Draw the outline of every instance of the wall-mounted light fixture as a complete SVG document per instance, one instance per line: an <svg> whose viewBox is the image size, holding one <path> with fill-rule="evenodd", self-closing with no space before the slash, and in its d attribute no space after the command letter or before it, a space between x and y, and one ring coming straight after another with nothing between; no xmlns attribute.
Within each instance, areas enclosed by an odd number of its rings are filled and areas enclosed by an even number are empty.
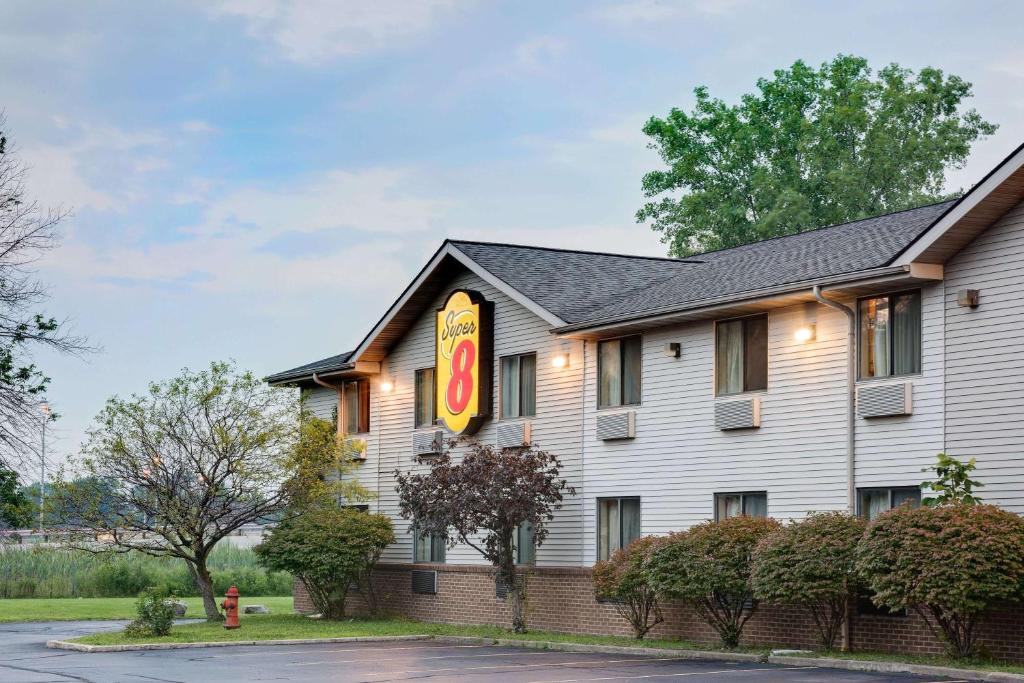
<svg viewBox="0 0 1024 683"><path fill-rule="evenodd" d="M569 366L569 353L558 353L553 355L551 361L552 367L556 369L561 369Z"/></svg>
<svg viewBox="0 0 1024 683"><path fill-rule="evenodd" d="M958 305L962 307L977 308L979 304L979 290L975 289L964 289L958 291L957 296Z"/></svg>
<svg viewBox="0 0 1024 683"><path fill-rule="evenodd" d="M385 393L390 393L394 388L394 383L388 380L383 380L380 384L381 391Z"/></svg>
<svg viewBox="0 0 1024 683"><path fill-rule="evenodd" d="M809 323L803 325L796 330L794 334L795 340L799 343L805 343L813 341L816 339L816 325L813 323Z"/></svg>
<svg viewBox="0 0 1024 683"><path fill-rule="evenodd" d="M671 342L665 344L663 348L664 355L669 358L681 358L681 343L677 342Z"/></svg>

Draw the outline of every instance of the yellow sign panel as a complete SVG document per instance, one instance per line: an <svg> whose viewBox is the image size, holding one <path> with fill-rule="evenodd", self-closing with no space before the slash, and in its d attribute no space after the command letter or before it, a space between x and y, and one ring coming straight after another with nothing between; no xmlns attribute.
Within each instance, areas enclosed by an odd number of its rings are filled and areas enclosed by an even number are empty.
<svg viewBox="0 0 1024 683"><path fill-rule="evenodd" d="M484 300L479 293L467 290L456 290L450 295L445 304L436 314L436 411L438 419L454 434L470 434L476 431L485 418L489 416L491 404L492 342L492 304Z"/></svg>

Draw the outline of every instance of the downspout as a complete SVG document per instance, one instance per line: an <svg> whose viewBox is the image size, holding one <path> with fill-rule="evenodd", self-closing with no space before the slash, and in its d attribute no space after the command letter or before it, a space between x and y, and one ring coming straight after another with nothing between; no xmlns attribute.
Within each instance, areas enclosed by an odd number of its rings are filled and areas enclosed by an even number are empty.
<svg viewBox="0 0 1024 683"><path fill-rule="evenodd" d="M848 322L847 355L847 493L848 512L852 515L856 513L855 449L856 405L856 341L857 323L855 311L847 306L823 296L820 285L814 285L813 292L815 299L822 304L842 312L846 315ZM848 600L846 617L843 622L842 637L842 651L849 651L851 647L850 621L852 616Z"/></svg>

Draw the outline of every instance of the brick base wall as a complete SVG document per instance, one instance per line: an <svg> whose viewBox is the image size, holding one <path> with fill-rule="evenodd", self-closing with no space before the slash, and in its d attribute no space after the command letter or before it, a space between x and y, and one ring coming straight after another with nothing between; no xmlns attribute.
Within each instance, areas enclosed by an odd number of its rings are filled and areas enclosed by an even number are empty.
<svg viewBox="0 0 1024 683"><path fill-rule="evenodd" d="M428 622L509 626L511 616L504 601L496 597L491 567L463 565L419 565L415 568L438 570L438 590L435 596L411 593L411 565L385 565L376 568L373 579L382 611ZM628 623L617 614L613 605L596 601L588 568L534 568L527 578L527 622L531 629L602 635L632 635ZM944 648L917 614L901 616L855 615L851 622L851 645L855 650L921 654L941 654ZM809 617L799 609L787 606L763 605L744 628L743 645L812 648L817 646L817 632ZM1001 660L1024 662L1024 609L1019 608L993 614L980 633L985 653ZM685 605L670 603L663 606L665 622L654 629L649 637L675 637L706 644L718 643L717 634ZM295 610L306 613L315 611L301 582L295 582ZM348 607L354 615L366 610L361 597L350 597Z"/></svg>

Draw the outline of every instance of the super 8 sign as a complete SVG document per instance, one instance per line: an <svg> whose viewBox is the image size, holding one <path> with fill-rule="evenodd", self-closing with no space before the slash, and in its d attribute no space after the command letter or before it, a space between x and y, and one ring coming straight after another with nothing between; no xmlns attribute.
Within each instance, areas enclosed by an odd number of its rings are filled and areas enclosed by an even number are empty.
<svg viewBox="0 0 1024 683"><path fill-rule="evenodd" d="M436 394L435 401L437 417L454 434L472 434L490 414L491 406L492 344L492 304L486 301L480 293L469 290L456 290L450 294L444 306L436 312Z"/></svg>

